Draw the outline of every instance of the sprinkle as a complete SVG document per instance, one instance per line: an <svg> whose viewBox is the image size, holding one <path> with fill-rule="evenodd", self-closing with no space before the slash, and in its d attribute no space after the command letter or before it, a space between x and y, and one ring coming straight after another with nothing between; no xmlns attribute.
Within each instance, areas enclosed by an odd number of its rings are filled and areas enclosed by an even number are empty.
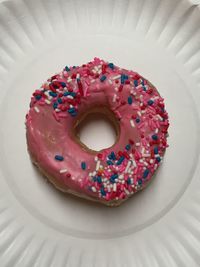
<svg viewBox="0 0 200 267"><path fill-rule="evenodd" d="M136 120L136 123L138 123L140 122L140 118L136 118L135 122Z"/></svg>
<svg viewBox="0 0 200 267"><path fill-rule="evenodd" d="M66 173L67 171L67 169L62 169L59 171L62 175L62 173Z"/></svg>
<svg viewBox="0 0 200 267"><path fill-rule="evenodd" d="M35 98L36 100L40 100L42 96L40 95L36 95Z"/></svg>
<svg viewBox="0 0 200 267"><path fill-rule="evenodd" d="M62 103L62 99L60 98L57 99L57 100L60 105Z"/></svg>
<svg viewBox="0 0 200 267"><path fill-rule="evenodd" d="M116 164L119 165L124 161L125 157L123 156L121 156L119 160L118 160Z"/></svg>
<svg viewBox="0 0 200 267"><path fill-rule="evenodd" d="M98 160L96 164L96 171L99 170L100 165L100 161Z"/></svg>
<svg viewBox="0 0 200 267"><path fill-rule="evenodd" d="M107 77L105 76L107 75L103 75L100 79L101 82L105 81Z"/></svg>
<svg viewBox="0 0 200 267"><path fill-rule="evenodd" d="M96 192L97 191L95 187L94 186L90 188L92 189L91 190L94 192Z"/></svg>
<svg viewBox="0 0 200 267"><path fill-rule="evenodd" d="M146 179L148 177L149 171L150 170L146 169L143 174L143 178Z"/></svg>
<svg viewBox="0 0 200 267"><path fill-rule="evenodd" d="M133 102L132 97L130 95L128 98L128 103L130 106Z"/></svg>
<svg viewBox="0 0 200 267"><path fill-rule="evenodd" d="M134 84L136 88L138 85L138 81L136 80L134 80Z"/></svg>
<svg viewBox="0 0 200 267"><path fill-rule="evenodd" d="M133 128L135 127L134 122L131 118L130 123Z"/></svg>
<svg viewBox="0 0 200 267"><path fill-rule="evenodd" d="M97 181L98 183L102 183L102 179L101 176L97 176Z"/></svg>
<svg viewBox="0 0 200 267"><path fill-rule="evenodd" d="M113 185L113 191L116 192L117 186L117 184L115 182Z"/></svg>
<svg viewBox="0 0 200 267"><path fill-rule="evenodd" d="M147 104L151 106L152 104L153 106L154 101L150 99L150 101L149 99L147 103L149 103Z"/></svg>
<svg viewBox="0 0 200 267"><path fill-rule="evenodd" d="M152 139L156 141L158 140L158 136L154 134L153 136L152 134Z"/></svg>
<svg viewBox="0 0 200 267"><path fill-rule="evenodd" d="M70 70L71 69L67 66L66 65L65 69L68 73Z"/></svg>
<svg viewBox="0 0 200 267"><path fill-rule="evenodd" d="M81 167L84 171L86 168L86 163L85 162L81 162Z"/></svg>
<svg viewBox="0 0 200 267"><path fill-rule="evenodd" d="M50 103L52 102L47 99L45 99L46 104L49 104L47 105L52 104Z"/></svg>
<svg viewBox="0 0 200 267"><path fill-rule="evenodd" d="M113 97L113 102L116 102L117 96L115 93Z"/></svg>
<svg viewBox="0 0 200 267"><path fill-rule="evenodd" d="M127 144L125 148L128 152L131 148L131 145L129 144L128 145Z"/></svg>
<svg viewBox="0 0 200 267"><path fill-rule="evenodd" d="M128 161L128 163L125 170L125 173L127 173L129 169L132 164L132 161Z"/></svg>
<svg viewBox="0 0 200 267"><path fill-rule="evenodd" d="M158 155L158 157L156 157L156 161L159 162L161 161L161 159Z"/></svg>
<svg viewBox="0 0 200 267"><path fill-rule="evenodd" d="M101 187L100 191L102 195L102 196L106 196L106 193L103 187Z"/></svg>
<svg viewBox="0 0 200 267"><path fill-rule="evenodd" d="M116 158L114 151L112 151L108 157L109 159L113 160L117 159Z"/></svg>
<svg viewBox="0 0 200 267"><path fill-rule="evenodd" d="M158 147L154 147L154 154L158 154Z"/></svg>
<svg viewBox="0 0 200 267"><path fill-rule="evenodd" d="M113 174L112 176L111 174L110 181L111 183L115 183L115 181L118 177L118 174Z"/></svg>
<svg viewBox="0 0 200 267"><path fill-rule="evenodd" d="M113 77L112 76L112 80L115 80L120 78L121 76L122 75L118 75Z"/></svg>
<svg viewBox="0 0 200 267"><path fill-rule="evenodd" d="M58 105L58 103L56 102L54 103L53 104L53 108L56 109Z"/></svg>
<svg viewBox="0 0 200 267"><path fill-rule="evenodd" d="M114 68L114 64L113 63L109 63L108 66L110 68L113 70Z"/></svg>
<svg viewBox="0 0 200 267"><path fill-rule="evenodd" d="M113 162L111 160L107 160L107 164L109 165L113 165Z"/></svg>
<svg viewBox="0 0 200 267"><path fill-rule="evenodd" d="M55 155L55 159L58 161L63 161L64 159L64 157L60 155Z"/></svg>

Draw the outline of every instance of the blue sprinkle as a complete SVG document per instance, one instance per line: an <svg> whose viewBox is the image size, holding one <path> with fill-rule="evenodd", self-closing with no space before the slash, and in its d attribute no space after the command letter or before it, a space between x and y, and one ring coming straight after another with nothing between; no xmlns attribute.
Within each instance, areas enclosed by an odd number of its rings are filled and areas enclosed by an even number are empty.
<svg viewBox="0 0 200 267"><path fill-rule="evenodd" d="M121 77L121 84L124 84L126 79L127 81L129 77L127 76L129 75L122 74Z"/></svg>
<svg viewBox="0 0 200 267"><path fill-rule="evenodd" d="M143 87L144 85L145 87L144 81L143 79L141 83Z"/></svg>
<svg viewBox="0 0 200 267"><path fill-rule="evenodd" d="M135 123L137 123L141 122L140 121L139 117L138 119L137 117L135 121L137 122Z"/></svg>
<svg viewBox="0 0 200 267"><path fill-rule="evenodd" d="M156 141L158 140L158 137L155 133L153 136L152 134L152 139Z"/></svg>
<svg viewBox="0 0 200 267"><path fill-rule="evenodd" d="M57 97L57 93L51 91L50 90L49 95L53 97Z"/></svg>
<svg viewBox="0 0 200 267"><path fill-rule="evenodd" d="M64 159L64 157L60 155L55 155L55 159L59 161L63 161Z"/></svg>
<svg viewBox="0 0 200 267"><path fill-rule="evenodd" d="M119 165L122 163L125 158L124 156L121 156L119 160L118 160L116 164Z"/></svg>
<svg viewBox="0 0 200 267"><path fill-rule="evenodd" d="M146 91L146 87L144 85L143 87L143 91Z"/></svg>
<svg viewBox="0 0 200 267"><path fill-rule="evenodd" d="M113 70L114 68L114 64L113 63L109 63L108 66L110 68Z"/></svg>
<svg viewBox="0 0 200 267"><path fill-rule="evenodd" d="M36 95L35 98L36 100L40 100L41 99L41 95Z"/></svg>
<svg viewBox="0 0 200 267"><path fill-rule="evenodd" d="M131 183L131 179L129 177L127 180L127 184L130 185Z"/></svg>
<svg viewBox="0 0 200 267"><path fill-rule="evenodd" d="M100 78L101 83L102 82L105 81L107 77L104 75Z"/></svg>
<svg viewBox="0 0 200 267"><path fill-rule="evenodd" d="M73 117L74 117L78 114L77 113L75 110L74 112L69 114Z"/></svg>
<svg viewBox="0 0 200 267"><path fill-rule="evenodd" d="M84 171L86 168L86 163L85 162L81 162L81 167Z"/></svg>
<svg viewBox="0 0 200 267"><path fill-rule="evenodd" d="M101 187L100 191L102 195L102 196L106 196L106 193L103 187Z"/></svg>
<svg viewBox="0 0 200 267"><path fill-rule="evenodd" d="M62 103L62 99L60 98L57 99L57 100L60 105Z"/></svg>
<svg viewBox="0 0 200 267"><path fill-rule="evenodd" d="M70 92L70 95L74 97L76 96L76 93L74 92Z"/></svg>
<svg viewBox="0 0 200 267"><path fill-rule="evenodd" d="M138 182L139 185L143 184L142 183L142 179L139 179Z"/></svg>
<svg viewBox="0 0 200 267"><path fill-rule="evenodd" d="M147 103L149 103L147 104L151 106L152 104L153 106L154 101L150 99L150 101L149 99Z"/></svg>
<svg viewBox="0 0 200 267"><path fill-rule="evenodd" d="M76 66L73 66L73 69L76 69Z"/></svg>
<svg viewBox="0 0 200 267"><path fill-rule="evenodd" d="M154 154L158 154L158 147L155 147L154 150Z"/></svg>
<svg viewBox="0 0 200 267"><path fill-rule="evenodd" d="M109 165L113 165L113 162L111 160L107 160L107 164Z"/></svg>
<svg viewBox="0 0 200 267"><path fill-rule="evenodd" d="M129 144L128 145L127 144L125 148L128 152L131 148L131 145Z"/></svg>
<svg viewBox="0 0 200 267"><path fill-rule="evenodd" d="M146 179L148 177L149 171L147 168L143 173L143 178Z"/></svg>
<svg viewBox="0 0 200 267"><path fill-rule="evenodd" d="M63 88L66 87L66 83L62 82L60 82L60 83Z"/></svg>
<svg viewBox="0 0 200 267"><path fill-rule="evenodd" d="M70 92L64 92L64 94L62 95L66 96L70 95Z"/></svg>
<svg viewBox="0 0 200 267"><path fill-rule="evenodd" d="M72 113L71 114L75 112L76 112L75 108L69 108L68 111L68 113Z"/></svg>
<svg viewBox="0 0 200 267"><path fill-rule="evenodd" d="M95 182L97 181L97 177L95 175L93 178L94 183Z"/></svg>
<svg viewBox="0 0 200 267"><path fill-rule="evenodd" d="M156 157L156 161L159 162L161 161L161 158L160 157Z"/></svg>
<svg viewBox="0 0 200 267"><path fill-rule="evenodd" d="M138 81L136 80L134 80L134 84L136 88L138 85Z"/></svg>
<svg viewBox="0 0 200 267"><path fill-rule="evenodd" d="M70 70L71 69L67 66L66 65L65 69L68 73Z"/></svg>
<svg viewBox="0 0 200 267"><path fill-rule="evenodd" d="M114 160L116 159L115 153L112 151L108 157L109 159Z"/></svg>
<svg viewBox="0 0 200 267"><path fill-rule="evenodd" d="M55 110L58 106L58 105L57 102L53 103L53 107Z"/></svg>
<svg viewBox="0 0 200 267"><path fill-rule="evenodd" d="M111 174L110 181L111 183L115 183L115 179L119 178L118 177L118 174L113 174L112 176Z"/></svg>
<svg viewBox="0 0 200 267"><path fill-rule="evenodd" d="M100 183L102 183L102 179L101 176L98 176L97 178L97 182Z"/></svg>
<svg viewBox="0 0 200 267"><path fill-rule="evenodd" d="M133 101L131 96L129 96L128 99L128 104L131 105Z"/></svg>

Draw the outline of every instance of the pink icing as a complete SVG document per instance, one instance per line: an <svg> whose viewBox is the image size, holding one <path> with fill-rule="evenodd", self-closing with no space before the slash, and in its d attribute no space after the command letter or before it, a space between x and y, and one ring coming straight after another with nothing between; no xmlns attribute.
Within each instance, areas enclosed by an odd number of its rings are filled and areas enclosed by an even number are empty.
<svg viewBox="0 0 200 267"><path fill-rule="evenodd" d="M39 89L34 92L31 100L30 109L26 117L27 135L27 143L30 152L39 167L44 170L47 175L55 178L61 183L63 187L92 198L110 201L126 198L144 187L151 178L161 162L167 145L168 115L164 108L163 99L152 85L145 79L137 73L120 68L97 58L93 62L74 68L66 68L60 73L52 77ZM92 154L84 149L79 143L75 142L73 138L72 129L78 115L92 108L97 107L107 107L113 111L119 121L120 129L119 140L114 146ZM55 160L55 155L61 156L63 160Z"/></svg>

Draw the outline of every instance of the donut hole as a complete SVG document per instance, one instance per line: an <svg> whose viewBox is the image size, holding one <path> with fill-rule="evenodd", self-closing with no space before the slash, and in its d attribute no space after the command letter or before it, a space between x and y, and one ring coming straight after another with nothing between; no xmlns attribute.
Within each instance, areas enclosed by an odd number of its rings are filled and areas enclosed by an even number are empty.
<svg viewBox="0 0 200 267"><path fill-rule="evenodd" d="M77 120L74 128L74 132L76 139L80 144L82 146L87 149L91 152L97 152L101 150L106 148L111 147L117 142L119 135L119 124L113 112L108 109L104 107L105 108L97 108L91 109L80 116Z"/></svg>

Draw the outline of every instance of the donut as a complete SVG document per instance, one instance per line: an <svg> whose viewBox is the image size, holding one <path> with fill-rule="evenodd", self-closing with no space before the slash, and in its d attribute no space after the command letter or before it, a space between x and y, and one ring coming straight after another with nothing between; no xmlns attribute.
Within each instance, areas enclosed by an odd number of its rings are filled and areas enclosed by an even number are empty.
<svg viewBox="0 0 200 267"><path fill-rule="evenodd" d="M146 187L163 160L164 154L168 146L167 141L169 123L168 114L165 109L164 100L153 85L146 79L134 71L124 69L98 58L94 58L91 62L80 66L66 67L59 73L48 79L39 89L35 90L31 98L30 108L26 116L26 136L28 150L32 161L46 178L59 190L84 198L111 206L119 205L131 196ZM90 116L98 113L102 114L112 123L116 132L116 142L110 147L97 151L92 150L83 144L78 135L78 127Z"/></svg>

